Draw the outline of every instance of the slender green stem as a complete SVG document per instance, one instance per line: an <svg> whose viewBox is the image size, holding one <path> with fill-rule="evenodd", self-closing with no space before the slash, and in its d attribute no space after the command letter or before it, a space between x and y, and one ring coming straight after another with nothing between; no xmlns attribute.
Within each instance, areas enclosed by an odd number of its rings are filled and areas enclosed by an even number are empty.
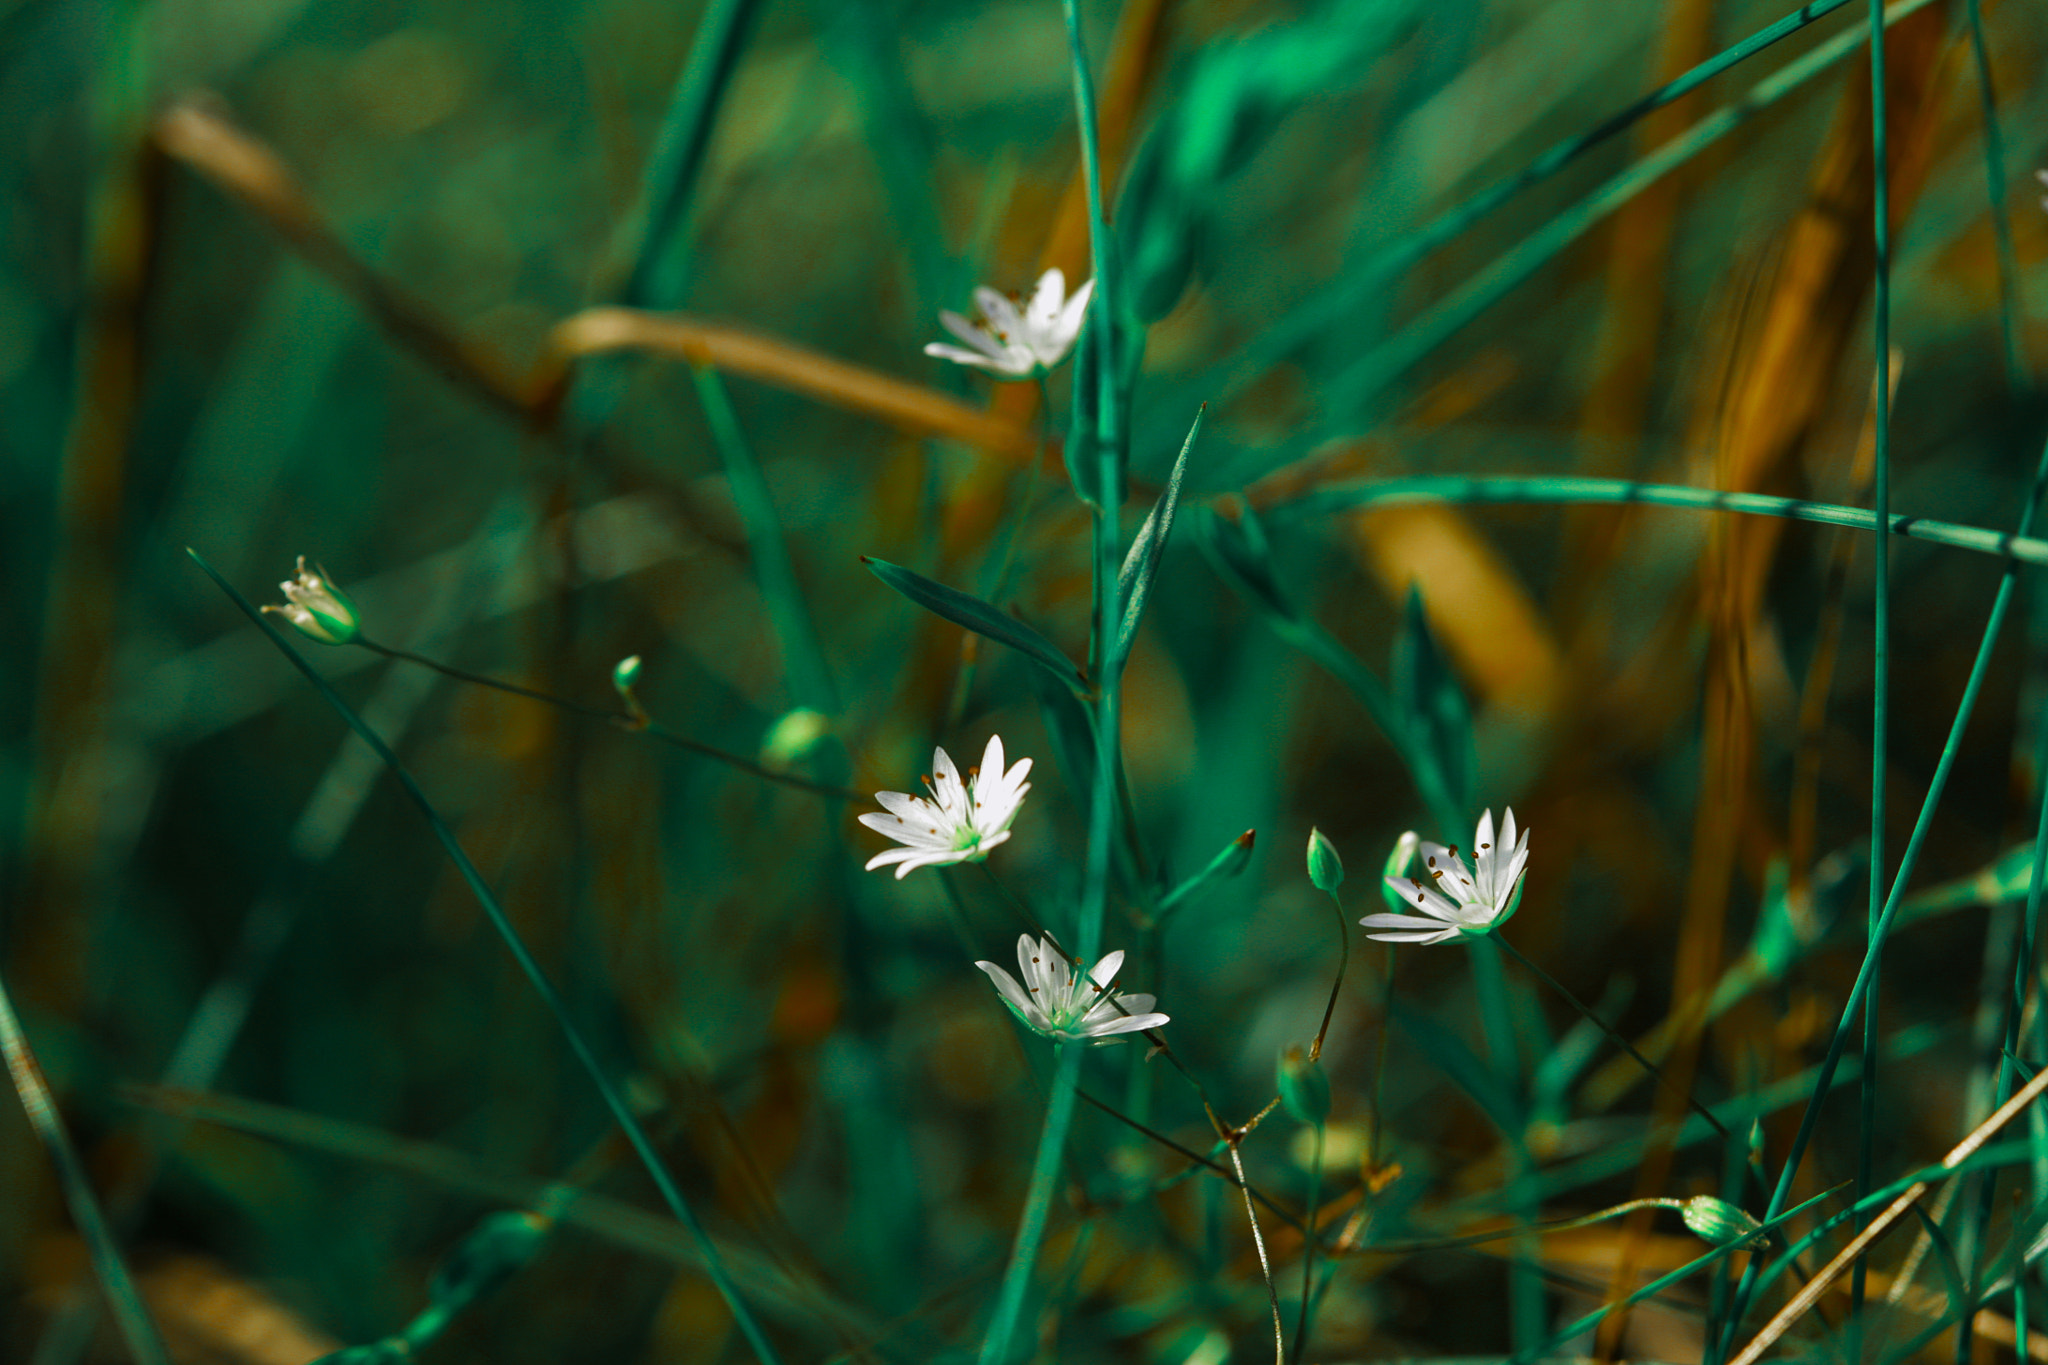
<svg viewBox="0 0 2048 1365"><path fill-rule="evenodd" d="M0 1051L33 1131L52 1160L66 1204L88 1250L129 1353L139 1365L170 1365L164 1342L133 1281L89 1177L58 1112L57 1106L25 1035L9 991L0 980Z"/></svg>
<svg viewBox="0 0 2048 1365"><path fill-rule="evenodd" d="M263 616L246 598L194 552L187 550L194 560L307 679L318 693L377 754L418 809L471 890L542 1003L556 1021L568 1045L636 1153L670 1211L688 1230L703 1257L705 1270L762 1365L779 1365L779 1358L730 1277L718 1247L681 1192L639 1120L569 1014L563 1000L504 911L498 899L417 781L385 742Z"/></svg>
<svg viewBox="0 0 2048 1365"><path fill-rule="evenodd" d="M1868 882L1869 984L1864 1001L1863 1044L1866 1065L1862 1079L1856 1189L1868 1191L1874 1179L1875 1141L1879 1118L1879 1014L1883 943L1880 931L1885 899L1884 850L1888 756L1888 719L1890 643L1890 536L1874 537L1874 568L1870 843ZM1873 222L1875 269L1873 305L1875 386L1873 503L1877 525L1887 525L1890 512L1890 259L1888 147L1884 0L1869 0L1871 109L1873 156ZM1847 1355L1852 1362L1862 1358L1863 1307L1866 1293L1867 1259L1858 1257L1851 1270Z"/></svg>
<svg viewBox="0 0 2048 1365"><path fill-rule="evenodd" d="M386 646L359 635L352 643L384 656L427 668L450 678L548 704L571 713L609 722L629 732L642 734L765 780L840 800L866 801L868 794L765 767L755 761L678 734L646 716L645 712L597 707L477 674L398 648Z"/></svg>
<svg viewBox="0 0 2048 1365"><path fill-rule="evenodd" d="M679 236L709 145L713 128L751 22L760 7L755 0L710 0L700 17L689 56L676 85L640 186L640 202L628 217L624 242L628 273L619 291L619 301L638 308L673 308L681 301L685 279Z"/></svg>
<svg viewBox="0 0 2048 1365"><path fill-rule="evenodd" d="M1457 476L1453 475L1330 483L1269 509L1274 518L1335 514L1374 507L1440 504L1639 505L1766 516L1871 532L1880 522L1871 510L1766 495L1611 479L1540 476ZM1987 554L2028 564L2048 565L2048 540L1906 515L1890 515L1886 521L1892 535Z"/></svg>
<svg viewBox="0 0 2048 1365"><path fill-rule="evenodd" d="M805 601L766 481L742 430L718 371L707 364L692 364L692 374L715 443L719 449L739 516L744 528L761 593L781 653L790 688L799 703L833 715L840 709L838 694L812 617Z"/></svg>
<svg viewBox="0 0 2048 1365"><path fill-rule="evenodd" d="M998 1297L997 1306L979 1353L979 1365L1004 1365L1029 1285L1030 1271L1043 1238L1075 1101L1082 1048L1077 1044L1055 1043L1056 1063L1047 1114L1012 1250L1010 1264Z"/></svg>
<svg viewBox="0 0 2048 1365"><path fill-rule="evenodd" d="M1302 1286L1293 1356L1298 1363L1305 1355L1311 1327L1310 1311L1313 1299L1314 1265L1319 1243L1319 1210L1326 1141L1325 1124L1318 1122L1315 1126L1314 1147L1307 1204L1306 1228L1303 1240Z"/></svg>
<svg viewBox="0 0 2048 1365"><path fill-rule="evenodd" d="M1072 1118L1080 1055L1072 1045L1062 1045L1032 1181L994 1314L980 1350L980 1365L1004 1365L1044 1234L1053 1185ZM1113 670L1104 669L1092 710L1096 762L1076 945L1083 960L1092 962L1100 956L1116 811L1120 686ZM1113 313L1114 282L1104 269L1105 236L1092 83L1081 38L1075 0L1064 0L1085 179L1088 189L1096 286L1088 328L1105 335L1104 319ZM1107 658L1116 636L1115 567L1116 507L1097 504L1091 519L1092 623L1089 658L1092 672ZM1106 403L1113 403L1116 390L1113 352L1101 367ZM1098 440L1105 475L1115 466L1116 452ZM1111 500L1118 480L1102 478L1103 503Z"/></svg>

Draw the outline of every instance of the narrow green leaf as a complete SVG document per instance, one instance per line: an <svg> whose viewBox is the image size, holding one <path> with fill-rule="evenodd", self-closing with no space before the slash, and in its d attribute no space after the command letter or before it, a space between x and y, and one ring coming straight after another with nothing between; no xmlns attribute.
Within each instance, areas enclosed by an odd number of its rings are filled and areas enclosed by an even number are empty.
<svg viewBox="0 0 2048 1365"><path fill-rule="evenodd" d="M1277 620L1298 620L1298 613L1281 589L1272 569L1270 545L1261 523L1250 507L1239 500L1236 517L1226 517L1213 506L1200 506L1196 515L1197 540L1220 575Z"/></svg>
<svg viewBox="0 0 2048 1365"><path fill-rule="evenodd" d="M1170 537L1188 457L1200 429L1206 405L1197 413L1164 489L1133 541L1120 572L1117 587L1117 601L1122 604L1122 617L1118 634L1103 671L1106 677L1119 673L1130 655L1159 561Z"/></svg>
<svg viewBox="0 0 2048 1365"><path fill-rule="evenodd" d="M1474 766L1474 746L1470 705L1430 629L1419 587L1412 584L1404 608L1402 626L1393 643L1390 673L1393 692L1416 747L1430 755L1443 778L1450 800L1461 810L1468 804Z"/></svg>
<svg viewBox="0 0 2048 1365"><path fill-rule="evenodd" d="M862 561L884 582L915 603L953 623L1016 650L1041 665L1081 696L1089 692L1088 679L1056 645L1025 623L1002 613L985 601L890 562L863 555Z"/></svg>

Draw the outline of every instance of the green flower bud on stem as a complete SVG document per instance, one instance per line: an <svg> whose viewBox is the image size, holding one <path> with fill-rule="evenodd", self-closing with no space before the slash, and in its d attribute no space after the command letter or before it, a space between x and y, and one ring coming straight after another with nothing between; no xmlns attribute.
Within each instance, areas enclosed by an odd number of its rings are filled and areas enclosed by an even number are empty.
<svg viewBox="0 0 2048 1365"><path fill-rule="evenodd" d="M1312 828L1307 850L1307 865L1310 878L1318 890L1332 894L1338 890L1345 878L1341 859L1331 841L1316 828Z"/></svg>
<svg viewBox="0 0 2048 1365"><path fill-rule="evenodd" d="M1289 1114L1301 1122L1319 1127L1326 1122L1331 1108L1331 1094L1328 1079L1319 1062L1309 1057L1300 1046L1291 1046L1282 1053L1277 1070L1277 1088L1280 1099Z"/></svg>
<svg viewBox="0 0 2048 1365"><path fill-rule="evenodd" d="M1682 1207L1682 1217L1688 1229L1703 1240L1718 1246L1738 1243L1750 1250L1766 1249L1769 1245L1768 1236L1763 1233L1759 1222L1745 1211L1712 1196L1700 1195L1685 1201Z"/></svg>

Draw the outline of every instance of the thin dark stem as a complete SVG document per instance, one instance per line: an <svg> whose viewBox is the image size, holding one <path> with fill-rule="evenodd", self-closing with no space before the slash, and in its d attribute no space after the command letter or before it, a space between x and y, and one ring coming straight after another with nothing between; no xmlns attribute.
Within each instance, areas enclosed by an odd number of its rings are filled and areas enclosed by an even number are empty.
<svg viewBox="0 0 2048 1365"><path fill-rule="evenodd" d="M352 643L391 659L415 664L457 680L537 701L577 715L608 722L625 731L642 734L765 780L837 800L865 801L868 794L768 768L754 761L676 733L647 717L644 711L607 709L541 692L458 668L399 648L387 646L358 635Z"/></svg>
<svg viewBox="0 0 2048 1365"><path fill-rule="evenodd" d="M1494 938L1510 954L1548 986L1557 992L1578 1012L1602 1031L1604 1035L1640 1064L1650 1076L1673 1090L1726 1141L1736 1141L1729 1130L1689 1093L1681 1091L1627 1039L1608 1024L1566 988L1500 935L1495 933Z"/></svg>
<svg viewBox="0 0 2048 1365"><path fill-rule="evenodd" d="M1337 891L1332 889L1329 893L1335 910L1340 931L1340 959L1336 975L1319 1030L1311 1046L1309 1057L1312 1062L1319 1059L1348 967L1348 920L1345 914Z"/></svg>

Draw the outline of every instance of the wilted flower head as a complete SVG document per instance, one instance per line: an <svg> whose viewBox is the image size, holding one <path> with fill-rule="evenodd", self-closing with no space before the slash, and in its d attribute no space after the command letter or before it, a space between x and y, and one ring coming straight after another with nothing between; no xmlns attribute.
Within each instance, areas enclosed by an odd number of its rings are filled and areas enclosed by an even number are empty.
<svg viewBox="0 0 2048 1365"><path fill-rule="evenodd" d="M359 618L353 602L335 587L322 570L317 573L307 570L304 557L297 558L297 577L280 584L288 603L264 605L262 611L281 615L303 635L324 644L343 645L355 639L359 632Z"/></svg>
<svg viewBox="0 0 2048 1365"><path fill-rule="evenodd" d="M925 778L929 798L898 792L879 792L876 798L886 811L861 814L859 821L906 846L880 852L865 865L868 870L896 862L898 880L917 867L983 860L991 849L1006 840L1030 783L1025 781L1032 760L1023 758L1006 772L1004 747L999 736L991 735L979 768L971 769L965 783L944 748L934 749L934 777Z"/></svg>
<svg viewBox="0 0 2048 1365"><path fill-rule="evenodd" d="M1520 881L1527 859L1527 830L1518 835L1513 810L1505 809L1499 845L1495 841L1490 809L1482 815L1475 834L1474 867L1469 869L1456 848L1422 841L1423 871L1421 876L1389 876L1383 880L1416 914L1381 914L1364 917L1359 923L1374 931L1367 937L1389 942L1437 943L1461 936L1485 935L1511 915L1518 899Z"/></svg>
<svg viewBox="0 0 2048 1365"><path fill-rule="evenodd" d="M1017 944L1022 983L991 961L978 961L975 965L989 975L1006 1005L1030 1028L1057 1041L1088 1041L1098 1043L1120 1041L1119 1035L1158 1027L1169 1021L1169 1017L1153 1011L1155 996L1139 993L1120 996L1112 985L1126 955L1120 949L1104 956L1088 971L1079 971L1051 942L1021 935Z"/></svg>
<svg viewBox="0 0 2048 1365"><path fill-rule="evenodd" d="M948 310L940 313L941 324L968 348L937 342L926 345L925 354L980 368L1006 379L1029 379L1051 370L1064 359L1078 338L1094 281L1085 282L1070 298L1066 297L1063 271L1055 267L1046 271L1020 313L1017 302L986 286L976 288L974 297L981 316L978 324Z"/></svg>

